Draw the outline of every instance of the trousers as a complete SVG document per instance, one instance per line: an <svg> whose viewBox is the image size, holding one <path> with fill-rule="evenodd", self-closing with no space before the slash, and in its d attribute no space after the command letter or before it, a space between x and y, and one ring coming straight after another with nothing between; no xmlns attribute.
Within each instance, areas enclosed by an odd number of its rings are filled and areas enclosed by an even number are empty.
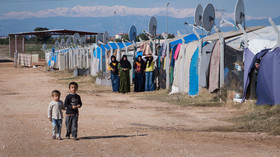
<svg viewBox="0 0 280 157"><path fill-rule="evenodd" d="M62 123L62 119L56 119L52 118L52 128L53 136L57 136L58 138L61 137L61 133Z"/></svg>
<svg viewBox="0 0 280 157"><path fill-rule="evenodd" d="M65 124L66 122L66 136L69 137L70 137L70 134L72 134L72 137L76 138L77 137L78 127L78 114L74 114L76 115L66 116Z"/></svg>

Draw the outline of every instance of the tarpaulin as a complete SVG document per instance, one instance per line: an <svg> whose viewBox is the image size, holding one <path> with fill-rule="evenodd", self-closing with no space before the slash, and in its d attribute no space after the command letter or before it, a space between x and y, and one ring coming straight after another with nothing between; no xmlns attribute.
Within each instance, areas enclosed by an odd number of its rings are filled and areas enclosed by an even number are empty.
<svg viewBox="0 0 280 157"><path fill-rule="evenodd" d="M280 49L279 47L271 51L267 52L262 58L260 64L258 75L257 86L257 91L256 89L258 99L256 103L258 105L265 105L263 104L275 105L280 104L280 94L279 96L280 90L280 82L279 84L280 78Z"/></svg>
<svg viewBox="0 0 280 157"><path fill-rule="evenodd" d="M254 67L254 63L256 59L258 59L266 54L269 50L270 49L266 49L260 52L255 55L247 48L244 51L245 55L244 70L244 81L243 94L243 98L242 103L245 99L247 94L248 87L250 83L250 78L249 76L253 67Z"/></svg>

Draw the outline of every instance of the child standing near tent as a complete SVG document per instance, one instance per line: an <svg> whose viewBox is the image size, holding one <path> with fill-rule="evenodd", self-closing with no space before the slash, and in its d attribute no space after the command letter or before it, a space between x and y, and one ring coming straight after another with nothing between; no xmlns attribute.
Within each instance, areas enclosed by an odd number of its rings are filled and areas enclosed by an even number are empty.
<svg viewBox="0 0 280 157"><path fill-rule="evenodd" d="M69 139L70 139L70 134L72 134L72 137L75 139L73 140L78 140L77 136L78 128L78 120L79 112L78 107L79 109L82 105L81 97L76 93L78 89L78 85L76 82L72 82L70 83L69 84L69 88L70 94L66 96L64 104L66 109L66 121L65 119L66 127L66 138Z"/></svg>
<svg viewBox="0 0 280 157"><path fill-rule="evenodd" d="M63 116L62 109L64 109L63 103L60 99L60 95L61 95L60 91L56 90L53 90L52 93L53 100L49 103L48 112L48 117L49 119L52 123L52 130L53 134L52 138L62 140L61 135L62 122Z"/></svg>

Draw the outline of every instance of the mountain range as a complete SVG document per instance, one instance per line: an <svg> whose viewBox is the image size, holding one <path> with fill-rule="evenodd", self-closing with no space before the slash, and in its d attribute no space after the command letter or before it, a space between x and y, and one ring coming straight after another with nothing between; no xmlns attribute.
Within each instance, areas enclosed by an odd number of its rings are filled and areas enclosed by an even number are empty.
<svg viewBox="0 0 280 157"><path fill-rule="evenodd" d="M111 17L94 17L96 18L88 17L56 17L40 18L16 19L12 19L0 20L0 36L4 35L8 35L10 33L29 32L33 31L37 27L45 27L51 29L64 29L84 31L97 32L104 32L107 30L111 36L115 32L127 33L131 25L135 25L137 29L137 34L141 33L144 30L148 31L148 24L150 17L148 16L119 16ZM192 28L184 24L187 20L188 23L193 23L193 17L183 18L178 18L168 17L168 32L174 34L179 30L182 34L188 33L192 33ZM156 16L158 25L157 29L157 33L166 32L166 16ZM259 20L246 20L246 26L268 26L270 25L267 19L263 19ZM279 17L273 18L274 22L278 25L280 24L280 15ZM236 30L236 28L231 27L222 28L222 31ZM215 23L218 23L217 19Z"/></svg>

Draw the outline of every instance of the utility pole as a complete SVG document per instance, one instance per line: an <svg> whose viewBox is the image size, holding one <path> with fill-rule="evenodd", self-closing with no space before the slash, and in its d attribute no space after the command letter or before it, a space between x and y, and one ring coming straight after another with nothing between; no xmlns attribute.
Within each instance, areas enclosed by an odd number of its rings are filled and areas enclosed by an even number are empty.
<svg viewBox="0 0 280 157"><path fill-rule="evenodd" d="M166 27L167 39L168 37L168 7L170 3L168 1L166 4L167 10L166 23Z"/></svg>

